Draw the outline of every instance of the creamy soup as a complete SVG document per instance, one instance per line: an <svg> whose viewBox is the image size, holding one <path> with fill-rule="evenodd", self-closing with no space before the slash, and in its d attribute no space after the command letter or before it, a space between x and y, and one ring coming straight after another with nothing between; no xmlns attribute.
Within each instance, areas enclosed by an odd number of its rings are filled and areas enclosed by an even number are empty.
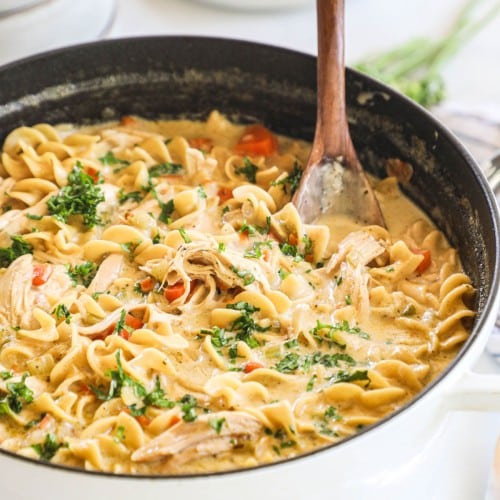
<svg viewBox="0 0 500 500"><path fill-rule="evenodd" d="M467 322L475 313L466 305L474 291L457 254L440 231L400 192L394 177L373 183L388 227L359 227L339 216L304 225L291 201L309 154L310 144L275 135L261 125L237 126L214 111L206 122L177 121L155 122L127 116L120 122L85 128L43 124L15 129L5 140L1 157L0 222L0 447L29 457L91 470L139 474L176 474L220 471L274 462L335 443L373 424L408 402L449 364L468 335Z"/></svg>

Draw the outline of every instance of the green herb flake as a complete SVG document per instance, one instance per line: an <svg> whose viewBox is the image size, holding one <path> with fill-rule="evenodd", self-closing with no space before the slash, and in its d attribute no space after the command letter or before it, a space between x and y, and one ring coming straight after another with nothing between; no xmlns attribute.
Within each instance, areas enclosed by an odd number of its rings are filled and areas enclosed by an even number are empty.
<svg viewBox="0 0 500 500"><path fill-rule="evenodd" d="M75 166L68 176L68 184L61 189L58 194L53 196L47 201L48 213L61 222L67 223L70 217L75 216L81 216L85 227L89 229L97 225L102 225L102 220L97 214L97 208L99 204L105 200L103 192L95 183L93 178L84 171L81 163L77 161Z"/></svg>
<svg viewBox="0 0 500 500"><path fill-rule="evenodd" d="M293 167L292 172L288 173L287 176L277 181L273 181L270 186L283 186L283 191L287 194L293 195L296 191L298 189L303 172L298 163L295 160Z"/></svg>
<svg viewBox="0 0 500 500"><path fill-rule="evenodd" d="M199 185L197 190L198 196L202 199L207 199L207 194L204 189L202 185Z"/></svg>
<svg viewBox="0 0 500 500"><path fill-rule="evenodd" d="M9 237L11 238L12 243L10 247L0 248L0 267L7 267L20 256L33 253L33 248L31 244L25 241L23 237L19 235L13 235Z"/></svg>
<svg viewBox="0 0 500 500"><path fill-rule="evenodd" d="M255 281L255 277L251 271L247 270L241 270L234 266L231 266L231 271L237 275L237 276L243 280L243 286L247 286L251 284Z"/></svg>
<svg viewBox="0 0 500 500"><path fill-rule="evenodd" d="M226 246L225 243L221 242L219 242L217 248L218 253L222 253L223 252L226 250Z"/></svg>
<svg viewBox="0 0 500 500"><path fill-rule="evenodd" d="M120 204L124 204L126 202L130 200L139 203L143 200L144 196L143 192L138 191L124 192L124 190L120 189L118 193L118 200Z"/></svg>
<svg viewBox="0 0 500 500"><path fill-rule="evenodd" d="M72 266L67 264L66 271L72 282L73 286L77 286L79 284L83 285L84 287L88 287L94 278L98 270L98 266L94 262L86 261L88 262Z"/></svg>
<svg viewBox="0 0 500 500"><path fill-rule="evenodd" d="M185 243L187 243L187 244L192 242L192 240L188 235L185 229L185 228L182 227L178 229L178 230L181 236Z"/></svg>
<svg viewBox="0 0 500 500"><path fill-rule="evenodd" d="M130 165L130 161L120 159L116 157L114 153L112 151L108 151L106 154L99 158L99 161L104 165L112 166L119 165L122 167L113 171L115 172L116 173L123 168L124 168Z"/></svg>
<svg viewBox="0 0 500 500"><path fill-rule="evenodd" d="M262 252L262 247L272 248L272 243L269 239L265 241L258 241L254 242L251 248L246 250L244 253L244 257L249 258L254 258L258 259L262 257L263 253Z"/></svg>
<svg viewBox="0 0 500 500"><path fill-rule="evenodd" d="M169 162L165 162L152 166L148 171L150 178L160 177L164 175L178 175L183 171L183 165Z"/></svg>
<svg viewBox="0 0 500 500"><path fill-rule="evenodd" d="M312 375L307 384L306 389L307 392L311 392L312 391L317 380L317 375L315 374L313 375Z"/></svg>
<svg viewBox="0 0 500 500"><path fill-rule="evenodd" d="M225 423L226 419L223 417L219 418L215 418L207 420L209 425L212 429L214 429L217 434L220 434L222 430L223 424Z"/></svg>
<svg viewBox="0 0 500 500"><path fill-rule="evenodd" d="M37 220L37 221L42 219L43 217L43 215L36 215L27 213L26 215L25 213L26 218L30 220Z"/></svg>
<svg viewBox="0 0 500 500"><path fill-rule="evenodd" d="M249 157L243 157L244 167L235 168L235 173L239 175L244 175L249 182L254 183L256 182L256 174L258 170L258 167L250 161Z"/></svg>
<svg viewBox="0 0 500 500"><path fill-rule="evenodd" d="M71 315L66 305L62 304L58 304L51 313L57 318L55 319L59 320L64 319L64 321L68 324L70 324L71 320Z"/></svg>
<svg viewBox="0 0 500 500"><path fill-rule="evenodd" d="M11 371L3 371L1 372L0 373L0 378L5 381L13 377L13 372Z"/></svg>
<svg viewBox="0 0 500 500"><path fill-rule="evenodd" d="M44 442L42 443L31 445L32 448L36 451L42 461L50 461L56 454L60 448L69 446L65 443L58 443L56 440L56 436L52 433L46 434Z"/></svg>

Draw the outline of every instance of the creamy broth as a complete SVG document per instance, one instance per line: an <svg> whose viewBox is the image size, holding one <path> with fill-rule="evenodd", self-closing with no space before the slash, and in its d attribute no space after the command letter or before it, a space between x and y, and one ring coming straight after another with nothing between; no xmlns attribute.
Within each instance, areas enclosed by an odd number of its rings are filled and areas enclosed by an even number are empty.
<svg viewBox="0 0 500 500"><path fill-rule="evenodd" d="M176 121L156 122L128 116L119 122L78 129L70 125L22 127L13 131L5 141L1 158L0 313L0 447L26 456L91 470L139 474L176 474L220 471L278 461L339 441L382 419L411 400L450 363L469 333L466 323L475 313L466 305L474 291L456 252L426 216L400 193L394 177L373 182L388 227L359 227L343 216L326 217L314 224L303 224L290 200L309 155L309 143L275 135L262 127L235 125L214 111L206 122Z"/></svg>

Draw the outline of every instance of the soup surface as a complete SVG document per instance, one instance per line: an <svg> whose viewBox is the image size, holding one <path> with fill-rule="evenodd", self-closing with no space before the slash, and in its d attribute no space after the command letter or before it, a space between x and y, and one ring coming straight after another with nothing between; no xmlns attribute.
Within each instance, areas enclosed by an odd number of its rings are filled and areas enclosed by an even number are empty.
<svg viewBox="0 0 500 500"><path fill-rule="evenodd" d="M374 183L388 227L360 227L342 217L329 217L314 225L304 224L290 201L311 148L304 142L276 136L261 126L240 127L214 111L206 122L177 121L153 122L126 116L121 122L85 128L43 125L15 129L5 140L1 157L0 228L0 447L26 456L92 470L139 474L175 474L209 472L245 467L281 460L336 442L383 418L409 401L445 368L469 334L466 324L475 313L466 305L475 291L462 271L457 253L423 213L402 196L393 177Z"/></svg>

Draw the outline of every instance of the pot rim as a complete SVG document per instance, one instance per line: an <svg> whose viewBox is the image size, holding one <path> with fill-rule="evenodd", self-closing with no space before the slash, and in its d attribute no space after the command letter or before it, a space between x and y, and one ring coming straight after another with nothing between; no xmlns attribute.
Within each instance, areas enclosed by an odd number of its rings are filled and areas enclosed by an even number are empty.
<svg viewBox="0 0 500 500"><path fill-rule="evenodd" d="M55 464L23 456L11 451L0 449L0 454L29 464L51 469L57 472L66 472L91 475L100 478L138 480L173 481L209 479L230 475L255 472L272 467L277 467L324 453L349 444L355 439L384 426L392 419L410 410L414 405L430 395L448 376L467 355L479 337L488 335L485 325L492 314L496 313L494 292L500 288L500 215L495 196L479 166L465 146L455 137L451 131L427 110L404 95L373 78L347 66L346 71L358 80L363 80L369 84L370 91L387 94L391 100L395 100L403 106L412 108L413 112L420 115L435 128L436 132L452 145L472 171L486 200L493 225L490 229L493 231L495 243L495 261L489 294L480 314L476 316L474 324L469 336L454 359L441 373L410 401L403 406L377 422L362 429L358 432L335 443L280 461L262 464L253 467L207 473L199 473L168 475L143 474L139 475L86 470L61 464ZM19 66L23 66L32 62L56 57L98 46L104 49L108 46L119 45L125 42L139 45L145 42L188 42L202 44L206 42L231 45L235 47L255 47L272 51L276 54L289 55L311 61L316 60L316 56L295 50L274 45L238 39L206 36L176 35L124 37L90 42L59 48L29 56L0 66L0 74L14 70Z"/></svg>

